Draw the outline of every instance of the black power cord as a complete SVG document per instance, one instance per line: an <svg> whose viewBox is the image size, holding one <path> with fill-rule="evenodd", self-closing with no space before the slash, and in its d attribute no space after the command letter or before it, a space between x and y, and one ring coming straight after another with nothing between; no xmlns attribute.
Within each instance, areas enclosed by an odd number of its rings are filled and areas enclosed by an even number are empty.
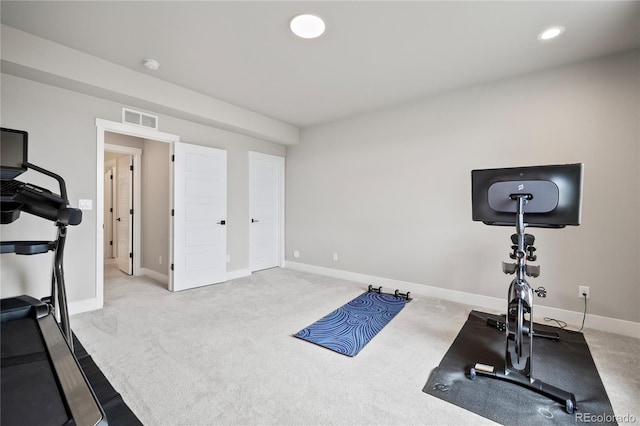
<svg viewBox="0 0 640 426"><path fill-rule="evenodd" d="M550 322L552 321L558 324L558 325L561 329L565 329L567 326L567 322L563 321L553 318L548 317L544 317L544 321ZM581 327L578 331L578 332L582 332L584 328L585 318L586 320L587 306L587 299L586 294L583 294L584 304L584 309L582 323Z"/></svg>
<svg viewBox="0 0 640 426"><path fill-rule="evenodd" d="M584 311L583 315L582 324L580 329L579 332L583 332L581 331L583 330L586 317L587 307L587 298L586 294L583 294L584 302Z"/></svg>
<svg viewBox="0 0 640 426"><path fill-rule="evenodd" d="M565 329L567 327L567 323L563 321L548 317L544 317L544 320L548 322L550 322L552 321L558 324L558 325L561 329Z"/></svg>

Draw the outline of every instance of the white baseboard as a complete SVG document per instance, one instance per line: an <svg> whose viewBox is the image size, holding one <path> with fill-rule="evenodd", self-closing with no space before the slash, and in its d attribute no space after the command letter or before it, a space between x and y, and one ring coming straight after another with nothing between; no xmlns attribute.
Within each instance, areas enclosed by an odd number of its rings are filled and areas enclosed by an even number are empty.
<svg viewBox="0 0 640 426"><path fill-rule="evenodd" d="M441 299L499 312L505 312L507 302L503 299L425 285L346 271L306 264L297 262L287 261L284 268L362 283L386 287L393 290L399 289L403 292L409 291L413 294ZM640 338L640 323L590 314L586 314L585 327L589 328L636 338ZM555 318L564 321L569 325L569 329L579 329L582 323L583 313L550 307L535 305L534 310L534 317L538 322L545 317Z"/></svg>
<svg viewBox="0 0 640 426"><path fill-rule="evenodd" d="M141 272L142 275L145 275L155 280L165 284L168 285L169 281L169 276L152 270L147 268L141 268L140 272Z"/></svg>
<svg viewBox="0 0 640 426"><path fill-rule="evenodd" d="M69 315L73 315L98 309L97 298L90 298L92 299L87 299L79 301L73 302L68 302L68 309Z"/></svg>

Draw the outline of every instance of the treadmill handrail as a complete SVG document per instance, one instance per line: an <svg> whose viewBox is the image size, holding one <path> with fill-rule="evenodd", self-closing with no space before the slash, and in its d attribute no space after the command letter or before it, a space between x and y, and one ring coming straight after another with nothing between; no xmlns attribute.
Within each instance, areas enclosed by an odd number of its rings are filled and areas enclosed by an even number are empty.
<svg viewBox="0 0 640 426"><path fill-rule="evenodd" d="M107 425L105 416L75 357L60 331L57 324L52 315L48 315L37 320L57 377L73 420L77 426L84 426Z"/></svg>
<svg viewBox="0 0 640 426"><path fill-rule="evenodd" d="M61 198L65 201L65 204L69 204L67 195L66 184L63 178L57 174L40 167L31 163L26 163L27 168L29 168L46 175L56 179L59 185L60 189L60 194Z"/></svg>

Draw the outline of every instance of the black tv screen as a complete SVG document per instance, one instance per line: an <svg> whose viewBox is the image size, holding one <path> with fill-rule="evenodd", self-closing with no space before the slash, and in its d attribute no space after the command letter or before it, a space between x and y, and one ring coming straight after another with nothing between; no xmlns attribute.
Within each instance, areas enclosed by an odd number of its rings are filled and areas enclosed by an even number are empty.
<svg viewBox="0 0 640 426"><path fill-rule="evenodd" d="M0 128L0 172L2 180L11 180L27 170L27 148L28 134L24 131L2 128Z"/></svg>
<svg viewBox="0 0 640 426"><path fill-rule="evenodd" d="M583 174L583 163L552 165L472 170L472 219L489 225L508 226L515 225L516 219L517 202L513 197L519 194L528 194L530 198L523 207L525 225L532 227L563 227L569 225L578 226L581 220L581 201Z"/></svg>

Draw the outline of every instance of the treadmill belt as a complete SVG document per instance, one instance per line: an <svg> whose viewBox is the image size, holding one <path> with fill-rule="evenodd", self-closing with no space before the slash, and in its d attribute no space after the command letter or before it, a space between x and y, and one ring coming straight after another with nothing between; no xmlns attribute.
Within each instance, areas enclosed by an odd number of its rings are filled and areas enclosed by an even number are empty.
<svg viewBox="0 0 640 426"><path fill-rule="evenodd" d="M473 310L460 332L439 365L432 372L424 388L424 392L502 424L571 425L584 421L586 415L598 415L599 424L616 424L613 410L583 334L539 324L533 325L536 332L558 333L560 339L556 341L538 337L534 338L533 377L554 386L575 394L578 409L572 415L565 412L564 405L519 385L479 375L474 381L466 377L465 373L468 366L477 362L504 368L505 333L487 325L486 320L495 316Z"/></svg>
<svg viewBox="0 0 640 426"><path fill-rule="evenodd" d="M2 322L0 332L2 353L0 379L1 387L0 404L1 422L2 426L17 425L67 425L70 419L61 394L58 382L51 366L49 355L44 346L37 322L31 316ZM109 382L74 334L74 350L76 358L104 411L109 426L137 426L142 424Z"/></svg>
<svg viewBox="0 0 640 426"><path fill-rule="evenodd" d="M1 322L0 336L2 351L2 360L0 376L1 388L0 408L3 425L18 425L65 424L69 419L59 392L58 384L50 366L48 356L40 338L36 323L32 318L24 318L8 322Z"/></svg>

